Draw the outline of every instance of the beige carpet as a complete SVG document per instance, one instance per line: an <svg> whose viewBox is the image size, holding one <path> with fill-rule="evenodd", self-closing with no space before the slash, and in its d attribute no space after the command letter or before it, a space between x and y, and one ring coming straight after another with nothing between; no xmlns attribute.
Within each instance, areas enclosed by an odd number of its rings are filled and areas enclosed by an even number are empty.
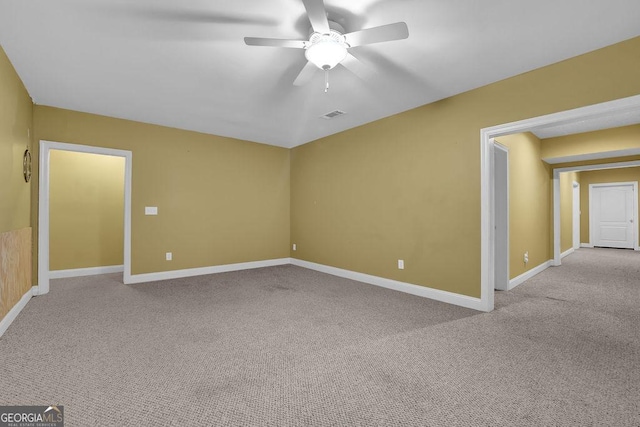
<svg viewBox="0 0 640 427"><path fill-rule="evenodd" d="M118 283L118 275L55 280L49 295L33 299L0 340L0 404L64 404L67 426L464 426L562 426L569 425L640 426L640 253L617 250L582 249L565 259L562 268L551 268L513 290L496 294L496 311L484 314L291 266L278 267L129 286Z"/></svg>

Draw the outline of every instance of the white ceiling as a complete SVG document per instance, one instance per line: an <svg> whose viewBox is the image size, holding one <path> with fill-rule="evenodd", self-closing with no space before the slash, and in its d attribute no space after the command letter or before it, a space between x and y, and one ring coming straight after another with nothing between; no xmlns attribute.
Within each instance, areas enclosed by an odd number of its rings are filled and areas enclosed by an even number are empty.
<svg viewBox="0 0 640 427"><path fill-rule="evenodd" d="M340 66L330 72L330 93L323 93L324 75L319 70L309 84L297 88L291 84L305 63L303 50L248 46L242 41L244 36L307 39L310 26L301 0L247 0L243 1L199 0L29 0L0 0L0 42L36 103L288 147L292 147L487 84L640 35L640 1L636 0L376 0L324 1L330 18L342 24L347 32L400 21L408 23L409 39L353 48L349 51L372 70L364 81ZM329 121L318 117L337 108L348 113Z"/></svg>

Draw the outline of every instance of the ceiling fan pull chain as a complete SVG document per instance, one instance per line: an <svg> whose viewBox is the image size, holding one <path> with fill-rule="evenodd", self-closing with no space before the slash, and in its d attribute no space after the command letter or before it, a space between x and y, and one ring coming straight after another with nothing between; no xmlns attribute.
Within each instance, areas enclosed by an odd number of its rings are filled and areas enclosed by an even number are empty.
<svg viewBox="0 0 640 427"><path fill-rule="evenodd" d="M329 70L327 69L325 69L325 88L324 92L327 93L329 88Z"/></svg>

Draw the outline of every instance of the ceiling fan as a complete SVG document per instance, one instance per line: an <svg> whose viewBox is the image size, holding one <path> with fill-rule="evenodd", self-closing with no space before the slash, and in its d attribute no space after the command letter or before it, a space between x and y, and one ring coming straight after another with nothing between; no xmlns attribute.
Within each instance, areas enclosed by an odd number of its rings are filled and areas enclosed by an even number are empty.
<svg viewBox="0 0 640 427"><path fill-rule="evenodd" d="M247 45L292 48L304 49L307 63L292 84L300 86L309 81L317 69L325 70L325 92L328 92L328 71L340 64L355 73L359 74L358 60L348 52L349 48L381 42L405 39L409 36L406 23L400 22L375 27L347 33L341 25L328 19L323 0L302 0L311 24L309 40L295 40L268 38L245 37L244 40Z"/></svg>

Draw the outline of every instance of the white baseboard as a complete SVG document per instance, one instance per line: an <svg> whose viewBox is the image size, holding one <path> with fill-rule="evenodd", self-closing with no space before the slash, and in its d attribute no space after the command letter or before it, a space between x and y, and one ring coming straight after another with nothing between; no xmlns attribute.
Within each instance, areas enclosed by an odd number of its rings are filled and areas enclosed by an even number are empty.
<svg viewBox="0 0 640 427"><path fill-rule="evenodd" d="M594 248L594 246L590 244L585 243L581 243L580 246L582 248ZM640 246L637 246L632 249L635 251L640 251Z"/></svg>
<svg viewBox="0 0 640 427"><path fill-rule="evenodd" d="M551 266L554 260L549 260L510 280L508 285L507 290L511 290L520 284L531 278L545 270Z"/></svg>
<svg viewBox="0 0 640 427"><path fill-rule="evenodd" d="M95 267L74 269L62 270L54 270L49 272L49 278L54 279L87 276L104 274L124 272L124 265L115 265L113 266Z"/></svg>
<svg viewBox="0 0 640 427"><path fill-rule="evenodd" d="M481 303L481 299L413 284L380 277L338 268L310 262L293 258L289 261L294 265L341 277L366 283L435 300L447 303L481 311L486 311Z"/></svg>
<svg viewBox="0 0 640 427"><path fill-rule="evenodd" d="M324 265L292 258L275 259L206 267L129 275L125 275L124 280L125 284L132 284L204 275L283 265L291 264L333 275L431 299L480 311L486 311L480 298L473 297L413 284ZM92 269L62 270L51 272L51 278L69 277L96 274L102 274L122 271L122 266L114 266L112 267L100 267ZM114 270L104 271L109 268Z"/></svg>
<svg viewBox="0 0 640 427"><path fill-rule="evenodd" d="M30 288L22 297L18 302L6 315L0 322L0 337L1 337L18 315L32 297L32 292L33 288Z"/></svg>
<svg viewBox="0 0 640 427"><path fill-rule="evenodd" d="M572 254L575 250L573 247L569 249L561 254L561 259L567 256Z"/></svg>
<svg viewBox="0 0 640 427"><path fill-rule="evenodd" d="M124 278L125 284L130 284L147 282L180 278L220 273L259 268L291 264L291 258L276 259L239 263L197 268L148 273L132 275Z"/></svg>

